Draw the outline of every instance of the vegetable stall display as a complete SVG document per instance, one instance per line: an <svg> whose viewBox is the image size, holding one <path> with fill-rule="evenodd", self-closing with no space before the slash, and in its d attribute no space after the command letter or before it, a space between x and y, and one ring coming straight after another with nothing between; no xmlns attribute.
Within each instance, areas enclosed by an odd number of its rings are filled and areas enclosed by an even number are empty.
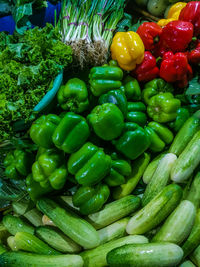
<svg viewBox="0 0 200 267"><path fill-rule="evenodd" d="M120 31L117 25L123 16L124 1L63 1L60 19L55 27L48 25L42 29L36 28L27 30L23 35L16 33L11 37L5 33L0 33L0 79L0 127L0 146L2 157L0 161L0 194L2 214L0 225L0 266L35 266L96 267L113 266L151 267L200 266L200 96L200 69L198 19L200 6L196 1L175 3L168 11L168 17L155 22L144 21L139 22L136 29L126 21L127 29ZM42 110L35 112L34 107L48 94L54 80L59 73L63 73L63 79L52 101ZM24 126L17 130L16 125L21 119Z"/></svg>

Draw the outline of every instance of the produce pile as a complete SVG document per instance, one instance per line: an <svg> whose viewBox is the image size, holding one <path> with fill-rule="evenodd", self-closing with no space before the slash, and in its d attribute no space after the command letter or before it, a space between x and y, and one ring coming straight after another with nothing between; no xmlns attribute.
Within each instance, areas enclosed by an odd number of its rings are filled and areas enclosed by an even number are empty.
<svg viewBox="0 0 200 267"><path fill-rule="evenodd" d="M55 29L48 24L43 30L37 28L26 31L22 36L1 34L0 52L0 81L2 90L0 98L0 124L5 125L1 133L3 137L9 134L9 144L2 143L0 156L0 194L2 214L0 225L0 266L48 266L91 267L118 266L149 267L200 266L200 99L199 66L200 62L199 37L200 2L176 3L168 10L168 17L157 22L141 21L133 25L126 14L121 21L123 14L124 2L102 1L78 1L64 1L60 19ZM122 13L113 26L118 29L114 36L110 35L105 49L103 39L86 39L86 29L77 25L84 21L87 14L94 31L94 21L102 27L111 21L110 14L115 14L117 4ZM32 109L51 86L50 84L60 71L64 71L64 80L58 91L55 99L48 109L40 113L33 114ZM6 111L9 115L8 120L27 119L34 115L27 125L27 129L17 137L6 129L5 116ZM109 58L104 65L90 60L90 52L96 50L100 40L100 48L105 54L104 61ZM100 21L97 12L104 9L104 22ZM83 67L86 63L85 69L73 73L76 64ZM84 54L83 62L76 52L78 47ZM95 36L90 25L90 38ZM13 99L13 105L10 104L9 99ZM36 98L39 91L41 98ZM26 110L24 117L20 114ZM66 21L63 29L64 16Z"/></svg>

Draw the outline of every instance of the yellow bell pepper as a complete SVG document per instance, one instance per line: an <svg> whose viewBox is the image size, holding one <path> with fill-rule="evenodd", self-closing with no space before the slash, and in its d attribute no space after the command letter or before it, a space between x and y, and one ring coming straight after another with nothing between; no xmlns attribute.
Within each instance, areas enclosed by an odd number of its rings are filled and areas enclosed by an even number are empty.
<svg viewBox="0 0 200 267"><path fill-rule="evenodd" d="M164 27L166 25L170 22L175 20L177 19L171 18L167 19L160 19L157 23L160 27Z"/></svg>
<svg viewBox="0 0 200 267"><path fill-rule="evenodd" d="M178 2L173 5L172 6L169 10L167 17L169 20L169 18L173 18L177 20L179 19L179 17L181 10L188 4L183 2L182 2Z"/></svg>
<svg viewBox="0 0 200 267"><path fill-rule="evenodd" d="M130 71L136 68L136 64L140 64L143 61L145 48L143 43L139 35L132 31L128 31L130 32L117 32L114 37L112 41L111 48L111 52L112 58L113 60L117 60L118 64L121 68L125 70Z"/></svg>

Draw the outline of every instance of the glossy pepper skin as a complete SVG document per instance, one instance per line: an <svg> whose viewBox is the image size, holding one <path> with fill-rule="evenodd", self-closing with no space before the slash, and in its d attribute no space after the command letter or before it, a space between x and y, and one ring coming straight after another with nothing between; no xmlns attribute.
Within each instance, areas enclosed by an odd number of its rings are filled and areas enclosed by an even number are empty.
<svg viewBox="0 0 200 267"><path fill-rule="evenodd" d="M68 80L68 82L59 89L57 96L58 102L62 109L67 110L65 111L70 111L78 113L81 113L89 108L89 104L87 87L84 81L81 80L77 78L73 78L73 79Z"/></svg>
<svg viewBox="0 0 200 267"><path fill-rule="evenodd" d="M157 122L163 123L175 120L177 115L176 113L181 104L180 100L175 98L174 98L173 94L169 93L159 93L151 98L148 105L147 110L147 112L150 118Z"/></svg>
<svg viewBox="0 0 200 267"><path fill-rule="evenodd" d="M110 171L111 165L112 160L111 160L110 156L106 155L102 149L96 146L89 142L87 142L76 152L72 154L69 158L68 163L68 169L69 173L75 175L75 178L78 183L85 186L89 186L94 185L101 181Z"/></svg>
<svg viewBox="0 0 200 267"><path fill-rule="evenodd" d="M145 113L146 111L146 107L144 103L142 102L128 102L128 111L126 120L129 122L133 122L139 124L137 125L143 126L145 125L147 121L147 117Z"/></svg>
<svg viewBox="0 0 200 267"><path fill-rule="evenodd" d="M121 133L123 129L124 125L124 119L123 115L121 111L115 104L109 103L104 103L106 104L99 105L95 107L87 117L87 118L95 133L99 137L104 140L112 140L118 137Z"/></svg>
<svg viewBox="0 0 200 267"><path fill-rule="evenodd" d="M51 186L49 186L45 188L40 186L40 183L37 182L33 179L32 174L29 174L26 179L26 188L29 195L31 199L31 200L35 202L36 201L42 196L54 190L53 189Z"/></svg>
<svg viewBox="0 0 200 267"><path fill-rule="evenodd" d="M151 51L155 49L159 41L161 33L162 33L162 28L154 22L145 22L141 24L138 29L137 32L142 40L145 47L145 50L147 50Z"/></svg>
<svg viewBox="0 0 200 267"><path fill-rule="evenodd" d="M111 46L111 53L112 59L117 60L118 63L120 67L124 70L130 71L134 69L135 69L136 65L141 63L144 57L144 49L145 51L144 45L139 35L136 33L132 31L127 31L129 32L117 32L114 37Z"/></svg>
<svg viewBox="0 0 200 267"><path fill-rule="evenodd" d="M178 2L176 3L170 7L167 17L169 20L169 18L173 18L177 20L179 19L179 17L181 10L188 4L184 2Z"/></svg>
<svg viewBox="0 0 200 267"><path fill-rule="evenodd" d="M197 40L195 47L193 50L186 52L187 57L188 61L190 64L194 64L196 65L200 63L200 40Z"/></svg>
<svg viewBox="0 0 200 267"><path fill-rule="evenodd" d="M145 131L149 134L151 140L151 144L149 148L151 150L154 152L159 152L163 151L166 145L166 144L170 144L173 140L173 134L168 128L157 122L151 121L153 122L148 123L147 127L145 127Z"/></svg>
<svg viewBox="0 0 200 267"><path fill-rule="evenodd" d="M188 82L192 77L192 69L188 62L186 55L183 53L179 53L173 54L172 52L168 52L164 54L162 62L160 68L160 77L164 79L165 81L173 83L175 81L178 86L178 87L182 88L187 86Z"/></svg>
<svg viewBox="0 0 200 267"><path fill-rule="evenodd" d="M125 177L129 176L131 172L131 166L129 162L125 160L119 159L115 159L117 160L112 160L112 163L110 172L108 176L104 179L105 183L109 185L111 187L120 185L124 183L125 183L126 180Z"/></svg>
<svg viewBox="0 0 200 267"><path fill-rule="evenodd" d="M32 173L33 179L37 182L39 182L41 187L45 188L49 188L50 186L54 189L58 190L62 188L64 185L66 181L67 177L68 174L66 165L66 161L63 154L58 151L54 149L47 149L45 150L39 150L36 161L35 162L32 166Z"/></svg>
<svg viewBox="0 0 200 267"><path fill-rule="evenodd" d="M81 186L75 193L72 198L72 203L73 201L74 206L79 207L81 214L86 215L92 214L93 213L99 211L107 200L110 194L110 191L108 186L104 184L99 184L93 187L89 186Z"/></svg>
<svg viewBox="0 0 200 267"><path fill-rule="evenodd" d="M107 66L103 66L93 67L90 71L89 77L90 89L91 91L94 96L99 96L111 90L118 89L119 89L122 84L121 79L122 81L123 76L123 72L119 67L115 66L109 66L105 65Z"/></svg>
<svg viewBox="0 0 200 267"><path fill-rule="evenodd" d="M120 87L121 90L125 93L127 100L137 101L141 100L141 89L139 84L137 80L138 79L133 78L132 76L128 75L128 77L127 75L123 81L123 86Z"/></svg>
<svg viewBox="0 0 200 267"><path fill-rule="evenodd" d="M168 125L176 132L178 132L185 122L190 116L190 114L188 110L189 109L183 108L182 107L177 110L177 115L175 121L172 122Z"/></svg>
<svg viewBox="0 0 200 267"><path fill-rule="evenodd" d="M10 178L11 179L20 179L25 177L30 173L32 164L34 160L34 155L25 151L21 149L17 149L13 151L10 151L6 156L4 160L5 172L6 177Z"/></svg>
<svg viewBox="0 0 200 267"><path fill-rule="evenodd" d="M141 64L137 65L135 69L133 70L131 74L136 77L136 79L140 82L146 82L150 81L155 78L159 75L159 69L156 64L156 59L152 54L151 52L147 51L145 51L144 56L144 58Z"/></svg>
<svg viewBox="0 0 200 267"><path fill-rule="evenodd" d="M173 93L174 89L172 85L171 84L166 82L162 79L161 78L157 78L145 84L144 88L142 92L142 97L145 104L148 104L152 96L154 96L158 94L159 93L169 92Z"/></svg>
<svg viewBox="0 0 200 267"><path fill-rule="evenodd" d="M158 26L162 27L166 26L169 22L176 20L173 18L169 18L167 19L161 19L157 22Z"/></svg>
<svg viewBox="0 0 200 267"><path fill-rule="evenodd" d="M54 146L52 139L52 136L56 128L60 121L60 117L54 114L49 114L47 115L43 115L40 117L35 121L33 123L30 129L30 136L34 143L41 147L48 148L50 148Z"/></svg>
<svg viewBox="0 0 200 267"><path fill-rule="evenodd" d="M114 90L110 91L107 93L100 96L99 101L98 101L100 105L104 104L105 103L110 103L114 104L120 109L123 114L124 117L126 117L127 113L127 101L126 97L124 93L121 89L117 89L119 90Z"/></svg>
<svg viewBox="0 0 200 267"><path fill-rule="evenodd" d="M126 157L132 160L133 160L140 156L146 150L147 150L150 144L150 140L149 136L144 130L144 129L135 123L127 122L129 123L125 123L125 125L123 133L120 137L119 139L115 140L112 142L116 149L120 152Z"/></svg>
<svg viewBox="0 0 200 267"><path fill-rule="evenodd" d="M190 22L193 24L194 28L194 36L199 36L200 34L200 2L198 1L192 1L188 3L187 4L181 11L179 16L179 20Z"/></svg>
<svg viewBox="0 0 200 267"><path fill-rule="evenodd" d="M90 133L89 127L84 117L81 116L72 112L67 112L64 116L60 121L53 134L52 138L54 145L58 148L62 150L66 153L73 153L79 149L86 141L89 137Z"/></svg>
<svg viewBox="0 0 200 267"><path fill-rule="evenodd" d="M189 44L192 40L193 34L193 27L192 23L184 21L178 20L169 22L164 28L163 27L161 38L162 46L168 50L172 51L174 53L178 52L182 52L186 50Z"/></svg>

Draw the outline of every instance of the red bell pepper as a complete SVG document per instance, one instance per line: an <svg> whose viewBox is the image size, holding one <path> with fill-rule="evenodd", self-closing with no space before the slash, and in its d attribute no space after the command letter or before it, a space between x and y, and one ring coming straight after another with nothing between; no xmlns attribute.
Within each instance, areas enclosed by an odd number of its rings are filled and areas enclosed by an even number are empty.
<svg viewBox="0 0 200 267"><path fill-rule="evenodd" d="M183 53L178 53L174 54L171 52L166 52L164 55L160 68L160 77L164 79L165 81L173 83L175 82L180 88L187 86L188 82L192 77L192 69L190 65L188 63L187 56Z"/></svg>
<svg viewBox="0 0 200 267"><path fill-rule="evenodd" d="M179 21L172 21L167 24L163 29L161 37L161 44L165 49L163 50L169 50L173 52L174 53L178 52L182 52L186 50L189 44L192 40L193 34L193 27L192 23L178 20Z"/></svg>
<svg viewBox="0 0 200 267"><path fill-rule="evenodd" d="M145 51L144 56L144 58L141 64L137 65L136 68L131 72L132 76L136 77L138 81L142 82L146 82L151 80L155 78L159 75L159 69L156 64L156 59L149 51Z"/></svg>
<svg viewBox="0 0 200 267"><path fill-rule="evenodd" d="M188 62L192 64L199 64L200 62L200 40L197 40L197 42L196 47L192 50L187 52L187 54Z"/></svg>
<svg viewBox="0 0 200 267"><path fill-rule="evenodd" d="M160 36L162 32L162 28L160 26L153 22L145 22L141 24L138 29L137 32L142 40L144 44L146 50L150 50L151 51L155 49L158 44L159 40L160 40Z"/></svg>
<svg viewBox="0 0 200 267"><path fill-rule="evenodd" d="M190 22L193 24L194 28L194 36L199 36L200 34L200 1L192 1L188 3L187 4L182 10L179 16L179 20Z"/></svg>

